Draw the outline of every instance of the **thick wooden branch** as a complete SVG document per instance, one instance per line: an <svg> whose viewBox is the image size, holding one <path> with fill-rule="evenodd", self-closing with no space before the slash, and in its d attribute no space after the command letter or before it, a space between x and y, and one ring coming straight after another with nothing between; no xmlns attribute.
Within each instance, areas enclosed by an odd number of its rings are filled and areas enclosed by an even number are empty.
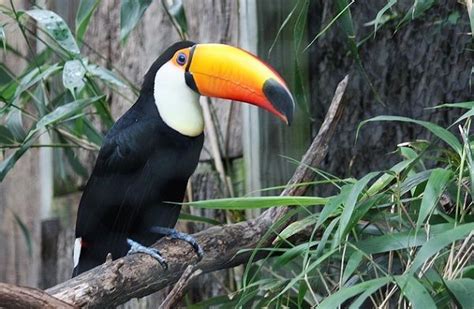
<svg viewBox="0 0 474 309"><path fill-rule="evenodd" d="M49 289L45 292L59 299L75 306L92 308L114 306L121 304L133 298L146 296L176 282L188 266L197 263L196 268L205 273L238 265L247 262L251 254L250 250L237 254L244 249L252 249L262 246L270 246L274 237L269 237L266 241L261 241L276 221L285 217L291 207L276 207L269 209L253 220L239 223L213 227L193 235L203 248L205 253L203 259L198 262L194 251L188 244L176 240L162 239L155 245L168 261L169 267L166 271L152 258L146 255L132 255L113 261L108 261L103 265L81 275ZM310 181L314 178L314 174L309 167L314 167L319 165L327 154L328 144L334 133L342 112L342 99L348 80L347 75L337 87L335 94L324 121L318 133L287 186L281 195L304 195L307 187L291 185Z"/></svg>
<svg viewBox="0 0 474 309"><path fill-rule="evenodd" d="M56 298L48 294L41 290L32 288L16 286L10 284L0 283L0 308L62 308L75 308L75 307Z"/></svg>

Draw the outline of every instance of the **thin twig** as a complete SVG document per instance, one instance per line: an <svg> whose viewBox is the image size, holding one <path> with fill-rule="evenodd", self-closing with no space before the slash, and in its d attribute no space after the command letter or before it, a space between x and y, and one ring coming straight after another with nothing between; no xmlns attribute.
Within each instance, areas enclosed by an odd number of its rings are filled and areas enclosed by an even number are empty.
<svg viewBox="0 0 474 309"><path fill-rule="evenodd" d="M191 281L202 273L202 270L196 269L196 265L188 265L188 266L183 273L180 278L171 291L167 296L159 308L162 309L166 309L175 308L177 303L180 301L184 294L185 290Z"/></svg>

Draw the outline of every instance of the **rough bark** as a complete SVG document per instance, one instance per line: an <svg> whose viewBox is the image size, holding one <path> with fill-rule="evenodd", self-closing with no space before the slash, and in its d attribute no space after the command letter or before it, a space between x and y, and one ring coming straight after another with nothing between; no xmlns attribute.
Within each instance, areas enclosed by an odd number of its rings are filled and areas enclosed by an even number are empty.
<svg viewBox="0 0 474 309"><path fill-rule="evenodd" d="M72 305L83 307L96 307L113 306L123 303L132 298L144 296L159 290L177 281L185 269L189 266L197 263L196 268L205 273L238 265L248 261L251 254L248 250L241 254L241 249L250 249L265 246L270 246L274 237L267 237L271 227L288 213L291 207L276 207L269 209L255 219L239 223L213 227L193 235L202 247L205 253L202 260L198 261L193 249L187 244L176 240L162 239L155 246L168 261L168 270L163 269L152 257L145 255L137 255L127 256L115 261L108 261L101 266L63 283L47 290L49 294ZM320 130L288 184L282 195L303 195L307 187L301 186L296 187L292 184L310 181L315 176L310 168L319 165L327 153L327 147L342 113L342 96L348 81L347 76L339 85L324 122Z"/></svg>
<svg viewBox="0 0 474 309"><path fill-rule="evenodd" d="M41 290L26 287L22 287L4 283L0 283L0 308L11 308L40 309L65 308L63 309L74 308L74 306L59 300L57 298L53 297Z"/></svg>
<svg viewBox="0 0 474 309"><path fill-rule="evenodd" d="M472 100L473 89L470 85L472 64L472 41L467 10L462 1L437 1L420 17L409 21L397 30L397 25L405 14L409 13L414 1L398 1L388 12L394 19L381 26L375 35L371 34L375 27L363 25L374 20L378 11L386 5L386 1L358 1L351 6L351 11L357 42L367 39L359 48L360 58L368 77L384 104L378 102L366 78L358 67L350 53L343 27L337 22L310 47L310 73L311 107L314 121L312 130L317 130L327 108L327 103L324 99L331 94L332 89L346 72L352 72L346 95L351 99L351 112L344 115L336 136L331 142L328 155L322 165L322 169L340 177L359 177L370 171L388 169L400 159L394 151L398 143L431 137L428 131L419 126L396 122L371 123L361 129L356 143L355 131L361 121L379 115L397 115L435 122L444 127L449 125L459 116L459 111L428 108L444 102L459 102ZM310 1L308 26L311 40L337 15L334 1L319 1ZM318 186L319 192L327 192L322 186Z"/></svg>

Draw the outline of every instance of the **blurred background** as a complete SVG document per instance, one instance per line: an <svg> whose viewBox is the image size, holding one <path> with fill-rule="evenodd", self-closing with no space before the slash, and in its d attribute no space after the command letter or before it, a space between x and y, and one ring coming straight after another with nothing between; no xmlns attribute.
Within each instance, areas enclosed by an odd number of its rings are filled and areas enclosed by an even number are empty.
<svg viewBox="0 0 474 309"><path fill-rule="evenodd" d="M289 129L266 113L251 107L221 102L211 105L212 123L206 123L206 142L199 167L188 186L187 200L201 200L213 198L276 194L279 190L259 190L286 184L296 167L294 160L299 160L321 125L337 84L349 73L349 85L345 95L347 107L321 169L338 177L359 177L371 171L387 169L397 162L396 145L401 142L427 139L431 134L419 126L395 122L371 124L362 128L356 141L356 132L360 121L382 114L404 116L448 126L460 115L458 110L426 109L441 103L472 100L472 81L473 75L471 23L464 2L450 1L299 1L295 0L125 1L0 0L0 86L2 93L0 100L0 160L0 281L42 288L47 288L70 278L72 266L72 249L76 211L83 187L92 168L104 133L135 101L144 73L165 48L184 37L196 42L218 42L238 46L257 54L277 69L288 83L298 102L294 123ZM237 268L201 276L186 297L191 302L229 293L239 286L243 269ZM204 210L186 207L178 228L192 233L212 224L235 222L257 215L259 210L237 211ZM34 132L27 131L38 118L65 102L80 102L52 120L54 130ZM42 24L48 14L33 9L53 11L58 17L50 30ZM334 187L320 185L312 191L321 197L334 193ZM145 307L158 301L165 291L138 302Z"/></svg>

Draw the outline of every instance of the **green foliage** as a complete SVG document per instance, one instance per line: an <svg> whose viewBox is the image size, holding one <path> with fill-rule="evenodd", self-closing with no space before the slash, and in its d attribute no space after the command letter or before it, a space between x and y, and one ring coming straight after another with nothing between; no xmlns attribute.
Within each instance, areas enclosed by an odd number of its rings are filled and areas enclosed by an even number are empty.
<svg viewBox="0 0 474 309"><path fill-rule="evenodd" d="M422 147L407 143L399 145L398 152L403 159L387 171L370 173L358 180L346 181L337 194L321 200L324 204L320 212L312 212L306 207L298 207L301 219L291 224L280 232L273 248L258 248L255 252L271 251L276 256L256 263L249 262L243 278L242 287L232 295L232 303L244 307L277 307L281 304L291 307L304 308L314 306L325 308L373 306L409 304L414 308L431 308L472 304L473 275L469 275L473 259L472 240L474 236L474 222L472 185L472 151L474 140L470 127L471 115L455 122L460 124L461 133L457 135L436 124L407 118L388 116L379 116L363 122L359 129L374 121L402 121L422 126L433 134L433 141ZM313 230L311 238L305 243L292 243L289 237L309 227ZM250 207L249 201L263 207L271 206L252 198L223 200L225 206L229 203ZM288 197L269 197L274 206L293 205ZM468 102L440 105L444 108L472 109ZM307 201L310 206L311 197L303 197ZM335 178L333 183L341 183L340 179ZM215 200L210 202L217 205L219 201Z"/></svg>
<svg viewBox="0 0 474 309"><path fill-rule="evenodd" d="M128 37L128 36L138 23L141 18L152 1L150 0L121 0L120 23L120 39L123 43Z"/></svg>
<svg viewBox="0 0 474 309"><path fill-rule="evenodd" d="M97 1L82 1L76 20L76 38L62 18L54 12L38 8L27 11L21 11L14 8L2 7L2 13L11 18L8 22L17 24L28 46L35 40L43 41L45 47L43 51L31 58L25 70L17 75L6 68L0 69L0 138L2 154L0 164L0 181L2 181L21 156L32 147L57 147L58 155L66 160L58 160L58 168L64 171L64 165L69 164L74 170L83 173L84 169L77 160L75 152L81 148L91 151L97 151L103 136L92 123L92 115L96 114L106 128L113 124L104 93L107 87L129 87L115 73L99 65L90 63L82 56L76 40L82 40L93 11L98 5ZM45 145L38 143L39 137L44 134L49 134L52 140L51 144ZM18 56L22 54L6 44L5 34L1 38L8 51ZM31 31L29 19L35 20L39 31ZM98 81L105 86L99 87Z"/></svg>
<svg viewBox="0 0 474 309"><path fill-rule="evenodd" d="M416 308L469 306L473 303L474 275L472 260L474 173L474 139L471 129L471 120L474 113L474 101L443 104L435 108L462 109L463 113L448 129L430 122L396 116L379 116L362 122L357 130L365 129L373 121L392 121L421 126L432 134L431 141L405 143L398 146L400 161L386 171L372 172L358 179L340 179L317 170L320 179L310 185L332 184L338 193L328 197L253 197L189 202L189 206L214 209L237 210L293 205L300 218L280 232L271 248L259 248L254 251L236 290L191 306L196 309L211 306L255 307L330 308L408 304ZM38 8L26 12L1 6L1 12L19 26L26 41L39 40L45 43L45 50L29 60L25 70L17 75L0 65L0 181L5 177L22 155L32 147L54 147L61 160L57 161L58 170L64 171L67 163L78 175L87 176L77 157L78 148L97 152L103 136L92 121L94 115L106 129L113 123L107 104L106 90L132 86L119 78L115 72L89 61L81 54L80 47L92 15L99 4L99 0L81 0L77 14L74 35L56 13ZM346 39L348 50L362 73L359 49L365 40L358 41L351 13L355 1L339 0L335 2L336 14L301 51L309 1L299 0L283 22L274 41L294 17L292 47L299 56L334 25L339 24ZM396 11L397 0L388 0L368 25L374 26L373 34L390 24L396 29L424 15L436 1L414 1L411 9L405 12ZM120 40L124 42L136 26L151 2L121 0ZM186 37L188 26L181 1L174 1L170 7L163 5L182 38ZM8 45L5 25L0 25L0 40L4 51L20 56L20 52ZM291 236L312 227L311 237L304 243L292 243ZM216 225L219 221L182 213L180 219ZM29 250L32 244L30 233L24 223L14 214ZM253 258L262 251L272 252L273 256L255 263ZM44 145L38 142L39 136L48 133L52 139L52 144ZM30 19L36 20L40 35L31 30ZM298 79L299 87L304 83Z"/></svg>
<svg viewBox="0 0 474 309"><path fill-rule="evenodd" d="M92 16L94 11L97 7L100 1L98 0L81 0L79 4L78 10L76 14L76 18L75 22L76 32L75 32L77 40L80 42L82 42L86 31L88 27L90 19Z"/></svg>

